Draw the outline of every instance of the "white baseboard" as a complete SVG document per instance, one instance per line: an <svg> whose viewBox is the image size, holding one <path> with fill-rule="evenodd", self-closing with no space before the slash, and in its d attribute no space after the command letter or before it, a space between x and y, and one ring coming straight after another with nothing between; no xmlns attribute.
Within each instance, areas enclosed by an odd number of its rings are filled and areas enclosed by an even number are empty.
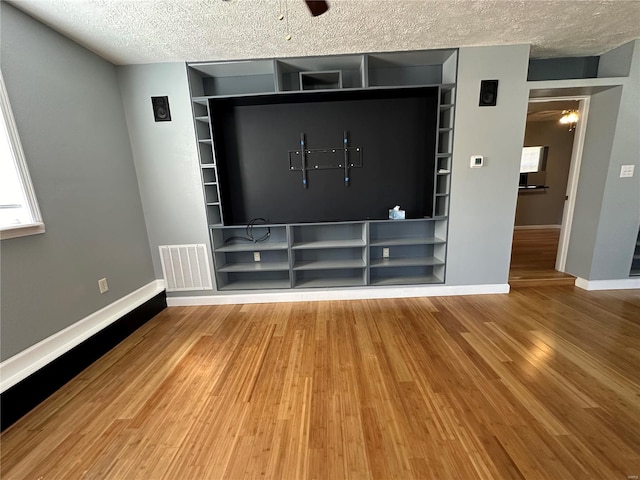
<svg viewBox="0 0 640 480"><path fill-rule="evenodd" d="M594 291L597 290L611 290L634 289L640 289L640 278L619 279L611 280L595 280L591 281L578 277L577 277L574 285L582 289Z"/></svg>
<svg viewBox="0 0 640 480"><path fill-rule="evenodd" d="M464 295L493 294L509 293L509 284L490 284L488 285L435 286L411 286L355 289L340 289L305 291L291 291L260 293L248 293L184 297L167 297L167 306L187 306L260 303L293 302L372 299Z"/></svg>
<svg viewBox="0 0 640 480"><path fill-rule="evenodd" d="M164 290L164 280L155 280L133 292L30 347L0 363L0 393L13 386L90 337L152 298Z"/></svg>
<svg viewBox="0 0 640 480"><path fill-rule="evenodd" d="M562 225L557 225L553 224L555 225L528 225L514 226L514 230L526 230L545 229L561 229Z"/></svg>

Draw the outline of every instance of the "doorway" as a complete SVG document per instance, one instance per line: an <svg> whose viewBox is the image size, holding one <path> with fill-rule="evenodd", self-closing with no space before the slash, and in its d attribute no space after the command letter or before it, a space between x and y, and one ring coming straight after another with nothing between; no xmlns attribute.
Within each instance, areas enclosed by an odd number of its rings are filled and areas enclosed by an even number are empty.
<svg viewBox="0 0 640 480"><path fill-rule="evenodd" d="M580 164L588 107L588 97L558 97L531 100L528 108L524 147L540 147L526 149L530 160L522 162L513 238L509 280L510 287L554 285L573 285L576 278L564 272ZM566 120L570 112L576 113L576 117L571 116L568 123L561 123L562 117Z"/></svg>

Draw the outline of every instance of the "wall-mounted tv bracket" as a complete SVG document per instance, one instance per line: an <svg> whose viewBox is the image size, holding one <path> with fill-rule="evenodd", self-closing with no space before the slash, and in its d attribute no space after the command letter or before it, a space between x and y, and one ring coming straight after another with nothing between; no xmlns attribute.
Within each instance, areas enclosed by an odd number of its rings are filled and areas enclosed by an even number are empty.
<svg viewBox="0 0 640 480"><path fill-rule="evenodd" d="M348 143L348 132L344 130L343 134L344 154L344 177L345 187L348 187L350 179L349 176L349 166Z"/></svg>
<svg viewBox="0 0 640 480"><path fill-rule="evenodd" d="M308 187L307 171L306 152L305 134L301 132L301 138L300 142L301 148L301 152L302 158L301 156L302 165L301 163L302 176L302 180L304 188L307 189Z"/></svg>
<svg viewBox="0 0 640 480"><path fill-rule="evenodd" d="M362 157L362 147L349 147L348 132L344 130L343 139L343 148L308 149L307 145L305 132L300 134L300 150L289 151L289 171L302 171L302 178L303 188L308 188L308 170L333 169L343 169L344 173L344 183L347 188L350 184L350 168L360 168L363 166Z"/></svg>

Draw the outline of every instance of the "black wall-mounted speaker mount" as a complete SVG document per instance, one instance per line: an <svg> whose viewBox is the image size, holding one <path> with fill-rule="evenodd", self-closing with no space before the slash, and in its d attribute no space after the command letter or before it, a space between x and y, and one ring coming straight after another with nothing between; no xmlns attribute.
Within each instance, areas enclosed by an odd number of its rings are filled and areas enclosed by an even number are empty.
<svg viewBox="0 0 640 480"><path fill-rule="evenodd" d="M169 106L168 96L161 96L159 97L151 97L152 104L155 122L171 121L171 116Z"/></svg>
<svg viewBox="0 0 640 480"><path fill-rule="evenodd" d="M480 89L479 106L496 106L497 100L498 80L482 80L480 85Z"/></svg>

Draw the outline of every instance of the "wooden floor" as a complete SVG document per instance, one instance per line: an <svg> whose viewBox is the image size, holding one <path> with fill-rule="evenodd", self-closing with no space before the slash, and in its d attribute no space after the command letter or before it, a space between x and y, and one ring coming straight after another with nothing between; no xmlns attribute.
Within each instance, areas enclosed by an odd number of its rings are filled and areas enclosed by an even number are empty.
<svg viewBox="0 0 640 480"><path fill-rule="evenodd" d="M574 285L575 277L555 270L555 266L559 241L560 229L554 228L541 228L539 229L522 229L514 230L512 251L509 278L509 284L513 288L538 286L565 285Z"/></svg>
<svg viewBox="0 0 640 480"><path fill-rule="evenodd" d="M508 295L172 308L164 311L5 432L1 438L2 479L186 479L456 479L626 479L640 472L640 290L589 292L572 287L519 288Z"/></svg>

